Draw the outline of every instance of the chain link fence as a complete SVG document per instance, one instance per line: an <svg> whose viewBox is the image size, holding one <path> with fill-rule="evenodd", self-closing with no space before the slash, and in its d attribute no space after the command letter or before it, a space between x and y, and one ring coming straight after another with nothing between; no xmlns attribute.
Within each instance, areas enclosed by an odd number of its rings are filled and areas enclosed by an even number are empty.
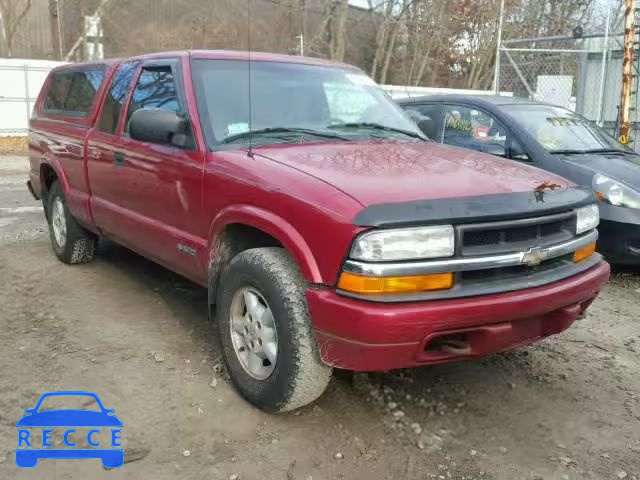
<svg viewBox="0 0 640 480"><path fill-rule="evenodd" d="M615 33L609 36L601 35L592 35L588 38L557 37L508 41L503 43L500 53L499 87L502 92L508 92L517 97L558 105L568 108L599 124L610 134L617 137L618 125L618 115L622 78L622 36ZM637 116L638 107L637 82L635 82L631 113L632 123L632 133L630 147L640 151L640 123Z"/></svg>

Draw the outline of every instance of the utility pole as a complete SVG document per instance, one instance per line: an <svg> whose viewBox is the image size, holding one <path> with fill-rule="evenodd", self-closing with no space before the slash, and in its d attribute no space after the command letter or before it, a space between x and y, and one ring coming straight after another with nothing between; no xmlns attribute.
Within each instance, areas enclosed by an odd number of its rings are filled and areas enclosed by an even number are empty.
<svg viewBox="0 0 640 480"><path fill-rule="evenodd" d="M504 0L500 1L499 19L497 35L496 57L495 61L494 82L494 91L497 96L500 92L500 67L501 69L500 60L501 53L502 33L503 27L504 5Z"/></svg>
<svg viewBox="0 0 640 480"><path fill-rule="evenodd" d="M620 100L619 117L619 128L618 133L620 142L624 144L630 143L630 135L631 127L630 114L633 77L632 71L634 43L636 33L635 28L635 0L625 0L625 20L624 43L624 49L622 79L622 87Z"/></svg>
<svg viewBox="0 0 640 480"><path fill-rule="evenodd" d="M53 54L55 60L62 60L61 26L60 17L59 4L59 0L49 0L50 25Z"/></svg>
<svg viewBox="0 0 640 480"><path fill-rule="evenodd" d="M611 8L608 8L606 17L605 34L603 46L601 67L600 84L597 113L597 123L601 128L603 125L603 111L605 90L606 72L609 43L609 37L611 18Z"/></svg>
<svg viewBox="0 0 640 480"><path fill-rule="evenodd" d="M298 50L298 55L303 56L304 56L304 34L301 33L301 34L296 37L298 41L298 45L297 52Z"/></svg>
<svg viewBox="0 0 640 480"><path fill-rule="evenodd" d="M290 5L291 15L291 24L292 32L299 32L295 37L296 44L293 50L296 55L304 56L304 52L305 44L304 46L305 28L306 6L306 0L292 0Z"/></svg>

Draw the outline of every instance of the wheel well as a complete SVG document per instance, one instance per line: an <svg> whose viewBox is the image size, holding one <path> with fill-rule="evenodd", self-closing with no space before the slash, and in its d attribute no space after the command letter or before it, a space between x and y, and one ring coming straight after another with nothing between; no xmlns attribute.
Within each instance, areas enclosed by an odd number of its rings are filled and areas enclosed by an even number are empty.
<svg viewBox="0 0 640 480"><path fill-rule="evenodd" d="M239 253L248 249L266 247L284 247L276 238L261 230L245 224L236 223L226 225L222 231L218 234L210 253L208 272L209 296L209 305L215 304L217 288L220 275L225 266Z"/></svg>
<svg viewBox="0 0 640 480"><path fill-rule="evenodd" d="M41 196L46 217L48 218L48 194L54 181L58 179L57 175L55 171L50 165L46 164L42 164L40 168L40 177L42 185L42 189Z"/></svg>
<svg viewBox="0 0 640 480"><path fill-rule="evenodd" d="M46 164L42 164L40 172L41 181L44 188L49 191L53 182L58 178L56 173L54 169L50 165Z"/></svg>

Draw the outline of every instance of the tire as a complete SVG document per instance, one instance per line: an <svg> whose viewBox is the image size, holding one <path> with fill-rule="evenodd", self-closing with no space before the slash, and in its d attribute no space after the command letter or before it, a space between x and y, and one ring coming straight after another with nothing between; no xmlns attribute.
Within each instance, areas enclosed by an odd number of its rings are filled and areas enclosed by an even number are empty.
<svg viewBox="0 0 640 480"><path fill-rule="evenodd" d="M63 191L57 179L52 185L47 195L47 217L52 247L58 259L67 264L89 263L94 258L97 244L97 236L80 226L70 213Z"/></svg>
<svg viewBox="0 0 640 480"><path fill-rule="evenodd" d="M271 247L246 250L234 257L223 271L217 294L217 328L224 361L233 383L242 397L255 406L267 412L281 412L293 410L314 401L324 392L331 378L332 369L322 363L311 327L305 294L306 283L288 253L282 248ZM256 343L264 347L262 365L251 370L252 363L247 359L251 354L248 338L252 338L246 325L254 329L258 336ZM258 318L250 312L248 306L253 302L251 294L258 299L258 307L265 308L273 315L263 312ZM270 341L277 345L277 356L275 362L271 363L267 354ZM242 338L232 326L238 324L236 319L240 318L241 312L245 312L240 322L246 335ZM246 347L249 353L236 353L239 343ZM269 324L274 325L275 334L265 335Z"/></svg>

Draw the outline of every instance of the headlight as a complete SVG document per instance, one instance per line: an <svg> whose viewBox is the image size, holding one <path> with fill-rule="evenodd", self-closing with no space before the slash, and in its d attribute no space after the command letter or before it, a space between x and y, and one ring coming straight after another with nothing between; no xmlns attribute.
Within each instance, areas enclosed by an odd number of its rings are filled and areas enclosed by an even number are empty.
<svg viewBox="0 0 640 480"><path fill-rule="evenodd" d="M599 223L599 210L597 204L592 204L587 206L577 209L577 215L576 234L580 235L585 232L589 231L597 227Z"/></svg>
<svg viewBox="0 0 640 480"><path fill-rule="evenodd" d="M454 236L454 228L450 225L373 231L362 234L355 241L350 254L350 258L368 261L386 261L420 259L442 257L449 257L453 255L455 243Z"/></svg>
<svg viewBox="0 0 640 480"><path fill-rule="evenodd" d="M630 188L623 184L601 174L596 174L593 178L593 188L596 194L600 199L609 203L615 206L627 207L628 208L640 209L640 193Z"/></svg>

